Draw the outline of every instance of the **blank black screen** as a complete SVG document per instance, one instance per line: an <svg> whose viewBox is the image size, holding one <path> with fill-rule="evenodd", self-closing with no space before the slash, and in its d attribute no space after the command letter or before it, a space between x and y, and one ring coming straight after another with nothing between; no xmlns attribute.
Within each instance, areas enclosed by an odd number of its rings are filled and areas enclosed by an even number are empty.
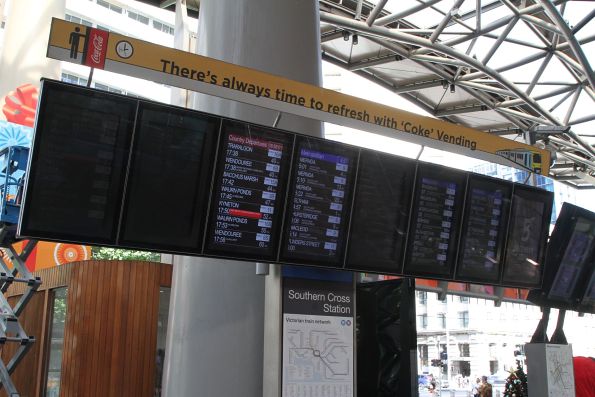
<svg viewBox="0 0 595 397"><path fill-rule="evenodd" d="M126 163L137 101L103 92L74 87L44 80L27 187L23 215L20 226L20 235L79 242L114 243L119 216Z"/></svg>
<svg viewBox="0 0 595 397"><path fill-rule="evenodd" d="M362 150L360 157L357 186L353 211L347 260L347 268L397 273L401 271L406 239L416 165L415 161L369 150Z"/></svg>
<svg viewBox="0 0 595 397"><path fill-rule="evenodd" d="M126 202L121 240L124 244L166 249L182 249L186 251L196 252L200 249L208 189L210 177L214 137L218 127L219 119L196 112L145 103L141 103L133 144L130 171L126 193Z"/></svg>

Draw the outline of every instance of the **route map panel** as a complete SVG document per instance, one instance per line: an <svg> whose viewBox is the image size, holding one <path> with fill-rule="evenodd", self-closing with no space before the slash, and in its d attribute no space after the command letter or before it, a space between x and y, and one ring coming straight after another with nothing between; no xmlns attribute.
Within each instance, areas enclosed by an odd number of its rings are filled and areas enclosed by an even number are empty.
<svg viewBox="0 0 595 397"><path fill-rule="evenodd" d="M302 137L297 141L292 177L285 228L285 238L282 259L290 261L301 260L338 266L342 266L342 260L346 230L351 201L352 182L357 160L357 151L350 147L313 138Z"/></svg>
<svg viewBox="0 0 595 397"><path fill-rule="evenodd" d="M451 278L453 276L457 250L458 234L462 213L462 205L465 189L467 174L429 164L420 164L418 169L414 200L413 212L409 234L407 257L404 270L404 274L412 274Z"/></svg>
<svg viewBox="0 0 595 397"><path fill-rule="evenodd" d="M510 202L512 191L512 183L493 178L481 177L473 175L469 181L465 207L465 211L458 264L455 279L491 283L498 282L501 269L501 260L508 220Z"/></svg>
<svg viewBox="0 0 595 397"><path fill-rule="evenodd" d="M211 201L211 215L209 231L207 238L207 252L224 252L235 253L241 256L253 254L256 258L272 260L276 258L278 246L276 237L280 224L285 196L289 159L292 151L293 137L287 134L243 123L224 121L222 130L221 147L219 151L218 169Z"/></svg>
<svg viewBox="0 0 595 397"><path fill-rule="evenodd" d="M352 397L354 393L353 387L354 377L354 291L352 282L336 282L321 280L283 277L283 350L282 397Z"/></svg>

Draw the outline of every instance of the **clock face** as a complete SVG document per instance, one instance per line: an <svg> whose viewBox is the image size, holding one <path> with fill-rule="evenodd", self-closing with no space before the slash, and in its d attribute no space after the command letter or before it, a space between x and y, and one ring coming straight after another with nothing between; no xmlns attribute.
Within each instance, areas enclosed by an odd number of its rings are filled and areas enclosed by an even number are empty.
<svg viewBox="0 0 595 397"><path fill-rule="evenodd" d="M118 55L122 58L126 59L131 57L132 56L134 51L133 48L132 44L128 41L122 40L123 41L119 41L116 45L116 51Z"/></svg>

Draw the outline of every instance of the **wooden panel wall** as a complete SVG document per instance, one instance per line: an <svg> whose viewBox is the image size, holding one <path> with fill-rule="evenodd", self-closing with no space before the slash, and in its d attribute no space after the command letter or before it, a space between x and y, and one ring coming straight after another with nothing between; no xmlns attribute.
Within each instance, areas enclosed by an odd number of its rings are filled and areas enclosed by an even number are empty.
<svg viewBox="0 0 595 397"><path fill-rule="evenodd" d="M61 397L118 397L153 396L155 382L156 360L157 317L160 284L171 270L162 270L171 266L147 262L123 262L93 261L72 268L68 298L68 306L62 367Z"/></svg>
<svg viewBox="0 0 595 397"><path fill-rule="evenodd" d="M36 337L36 342L18 366L12 378L22 397L42 397L46 379L48 348L48 336L51 319L52 289L67 286L69 290L68 297L68 310L65 329L62 369L61 396L71 397L116 396L135 396L152 397L155 380L155 366L159 288L171 286L172 266L158 263L127 261L85 261L42 270L34 274L42 278L42 284L26 307L19 320L26 332ZM24 290L22 285L14 283L6 293L12 306L17 302ZM2 349L1 356L5 363L11 358L17 347L8 342ZM5 397L6 393L2 388L0 397Z"/></svg>

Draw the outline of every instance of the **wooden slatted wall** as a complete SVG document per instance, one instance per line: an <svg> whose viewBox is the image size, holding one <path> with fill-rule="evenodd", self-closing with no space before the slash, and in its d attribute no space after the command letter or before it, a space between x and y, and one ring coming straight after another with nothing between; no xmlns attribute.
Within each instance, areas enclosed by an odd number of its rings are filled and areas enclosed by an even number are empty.
<svg viewBox="0 0 595 397"><path fill-rule="evenodd" d="M69 290L62 363L61 397L125 396L153 397L154 391L159 287L171 287L172 265L148 262L124 261L85 261L42 270L34 274L42 278L43 284L30 301L19 319L27 333L36 337L36 342L19 365L12 378L22 397L42 397L46 378L49 330L51 318L52 289L67 286ZM6 293L13 307L23 292L22 285L13 284ZM2 350L2 357L5 361L11 357L16 347L6 343ZM7 394L2 389L0 397Z"/></svg>
<svg viewBox="0 0 595 397"><path fill-rule="evenodd" d="M96 261L72 268L71 275L62 366L61 397L152 396L155 384L157 323L159 287L167 272L162 270L163 265L147 262L122 262Z"/></svg>

